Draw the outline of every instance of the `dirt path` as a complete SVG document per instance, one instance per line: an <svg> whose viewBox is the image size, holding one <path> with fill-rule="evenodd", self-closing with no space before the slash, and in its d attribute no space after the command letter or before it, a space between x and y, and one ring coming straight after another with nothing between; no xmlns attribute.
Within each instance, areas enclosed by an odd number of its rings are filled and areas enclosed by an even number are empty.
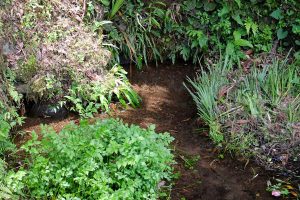
<svg viewBox="0 0 300 200"><path fill-rule="evenodd" d="M151 124L156 124L157 132L170 132L175 138L174 145L176 152L176 159L178 163L176 170L180 175L173 188L171 195L171 200L222 200L244 200L261 199L263 200L272 199L270 195L265 191L267 177L261 173L265 173L254 165L232 160L227 156L222 160L217 159L218 154L215 153L212 145L207 137L200 133L196 129L199 124L194 104L182 84L187 75L191 76L195 73L192 68L187 66L169 66L171 67L149 68L142 72L134 73L132 82L135 89L143 99L143 104L141 108L137 109L130 109L126 111L117 111L113 116L121 118L128 123L133 123L145 127ZM61 129L70 119L57 122L29 119L25 130L38 129L39 122L50 123L55 126L57 130ZM195 158L200 155L200 159L188 165L191 158Z"/></svg>

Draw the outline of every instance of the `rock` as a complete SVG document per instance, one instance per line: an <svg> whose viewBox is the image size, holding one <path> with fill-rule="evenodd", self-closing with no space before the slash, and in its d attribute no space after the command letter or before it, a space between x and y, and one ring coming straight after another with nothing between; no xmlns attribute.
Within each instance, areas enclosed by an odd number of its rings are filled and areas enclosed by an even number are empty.
<svg viewBox="0 0 300 200"><path fill-rule="evenodd" d="M14 53L14 49L13 45L9 44L11 43L5 42L2 47L2 51L3 55L5 55L6 56Z"/></svg>
<svg viewBox="0 0 300 200"><path fill-rule="evenodd" d="M62 106L59 104L46 104L38 103L33 105L29 112L29 116L36 117L49 117L57 119L62 119L68 116L68 110L64 107L66 106Z"/></svg>

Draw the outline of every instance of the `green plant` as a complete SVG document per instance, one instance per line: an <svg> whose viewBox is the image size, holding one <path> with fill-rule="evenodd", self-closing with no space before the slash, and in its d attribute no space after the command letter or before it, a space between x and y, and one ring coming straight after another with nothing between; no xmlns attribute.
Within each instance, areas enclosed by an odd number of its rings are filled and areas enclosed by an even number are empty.
<svg viewBox="0 0 300 200"><path fill-rule="evenodd" d="M63 2L54 0L31 0L20 2L17 7L15 2L0 12L0 21L8 21L2 26L8 33L2 32L0 37L5 41L15 41L5 43L5 54L14 59L7 59L8 65L17 74L16 78L20 83L25 85L26 91L22 91L26 94L27 99L46 104L56 104L63 102L71 106L67 107L79 113L85 117L91 117L100 110L105 112L109 110L110 103L119 100L124 107L129 103L133 107L138 106L140 100L137 94L135 93L120 66L115 67L116 56L112 56L109 48L113 49L117 47L107 41L102 41L106 38L103 34L103 29L113 23L107 20L102 20L101 11L105 12L99 4L100 2L109 7L112 11L105 17L114 19L124 3L124 0L106 1L83 1L73 2L69 0ZM23 11L17 15L6 11L15 9ZM76 20L81 22L77 24Z"/></svg>
<svg viewBox="0 0 300 200"><path fill-rule="evenodd" d="M274 64L266 68L264 72L260 73L258 76L260 83L261 88L262 88L264 93L270 100L272 104L276 106L284 98L289 94L292 92L290 90L294 87L296 82L299 78L298 76L299 70L297 66L293 65L288 66L286 62L287 62L287 59L283 61L276 61L272 63Z"/></svg>
<svg viewBox="0 0 300 200"><path fill-rule="evenodd" d="M0 59L0 85L1 83L0 92L0 121L4 123L8 123L9 127L9 129L17 125L21 125L25 117L19 116L18 111L19 107L20 109L21 103L22 95L17 92L14 85L15 79L15 74L8 68L6 66L3 62L1 56ZM7 125L3 125L4 128Z"/></svg>
<svg viewBox="0 0 300 200"><path fill-rule="evenodd" d="M0 88L0 120L9 123L10 127L13 127L17 125L21 125L23 123L24 117L20 116L18 112L19 107L20 109L21 103L21 99L22 95L18 94L14 87L11 83L6 83L9 85L4 85L2 86L6 89L2 90ZM4 87L8 86L7 87L7 88Z"/></svg>
<svg viewBox="0 0 300 200"><path fill-rule="evenodd" d="M120 120L109 119L101 121L97 121L93 124L89 124L86 120L80 122L80 126L72 123L66 127L58 134L53 129L43 126L41 133L43 137L39 141L37 134L33 132L32 139L22 147L29 155L27 161L26 176L21 180L25 187L26 194L23 198L29 198L84 199L158 199L160 191L158 185L163 180L169 181L172 173L173 156L168 146L173 139L169 134L156 134L154 131L154 126L144 129L134 125L129 126L124 124Z"/></svg>
<svg viewBox="0 0 300 200"><path fill-rule="evenodd" d="M12 143L10 133L11 129L17 125L21 125L24 118L20 116L17 111L20 105L21 101L21 96L15 89L13 84L15 77L11 70L7 69L5 64L2 61L2 57L0 57L0 199L17 199L17 196L20 192L20 185L19 181L22 177L24 173L14 173L13 171L7 170L7 165L5 157L8 153L12 153L16 150L15 145Z"/></svg>
<svg viewBox="0 0 300 200"><path fill-rule="evenodd" d="M289 198L287 197L298 199L299 195L299 187L298 189L293 187L289 182L278 179L274 179L274 184L271 183L271 181L268 181L267 186L268 184L267 191L272 193L272 196L278 197L280 196L284 198Z"/></svg>
<svg viewBox="0 0 300 200"><path fill-rule="evenodd" d="M123 3L124 6L118 8L121 16L115 16L110 28L104 28L108 33L110 41L120 47L117 51L116 55L121 54L134 61L139 69L142 61L147 64L149 60L160 61L170 59L173 63L180 58L186 61L190 60L196 63L202 58L201 54L214 54L220 49L224 50L228 45L235 51L231 51L238 61L239 58L245 58L244 50L251 49L257 52L267 52L271 50L274 40L279 40L281 47L294 46L298 46L300 43L298 39L300 25L297 16L297 9L300 5L298 1L269 1L263 2L238 0L240 1L208 1L194 0L190 1L183 1L173 4L163 4L159 2L144 3L143 1L127 1ZM107 7L109 14L112 9ZM206 51L209 47L210 52ZM101 1L105 6L107 5Z"/></svg>
<svg viewBox="0 0 300 200"><path fill-rule="evenodd" d="M21 181L25 175L25 172L21 171L17 172L11 171L13 170L8 171L7 168L6 164L1 158L0 160L0 198L3 199L19 199L19 198L22 194L22 190L24 186L22 182Z"/></svg>
<svg viewBox="0 0 300 200"><path fill-rule="evenodd" d="M40 101L52 101L56 102L60 100L64 93L63 88L61 81L59 81L57 77L56 77L52 74L47 74L43 77L41 77L36 79L30 84L31 94L28 94L28 98L29 97L37 102Z"/></svg>
<svg viewBox="0 0 300 200"><path fill-rule="evenodd" d="M210 126L210 135L213 139L213 141L219 144L224 140L223 136L220 130L220 126L217 119L219 111L218 110L218 94L222 86L223 86L228 82L226 77L226 73L231 69L231 67L228 61L228 57L226 57L224 62L220 61L216 66L208 66L208 72L203 71L194 81L188 78L188 83L192 86L191 90L185 83L184 85L188 90L196 103L198 111L199 116Z"/></svg>
<svg viewBox="0 0 300 200"><path fill-rule="evenodd" d="M3 157L5 152L10 151L15 149L15 145L10 141L9 134L11 128L10 124L5 121L2 121L4 120L0 118L1 119L0 124L0 156Z"/></svg>
<svg viewBox="0 0 300 200"><path fill-rule="evenodd" d="M191 94L197 106L198 114L210 128L209 135L215 143L223 146L225 150L250 158L254 157L258 163L269 169L283 171L288 167L288 162L293 168L299 154L299 137L295 136L300 118L299 105L299 69L296 63L299 61L289 59L288 57L284 60L274 60L262 68L255 65L251 65L249 71L245 72L243 67L238 65L232 65L232 60L226 55L224 60L220 60L217 64L208 67L208 71L202 72L195 80L187 79L191 87L186 87ZM290 145L285 154L282 152L286 145ZM289 159L284 159L287 154Z"/></svg>
<svg viewBox="0 0 300 200"><path fill-rule="evenodd" d="M194 169L195 165L197 164L200 159L200 156L199 155L193 156L188 156L180 155L180 157L184 162L184 166L188 169Z"/></svg>
<svg viewBox="0 0 300 200"><path fill-rule="evenodd" d="M34 55L30 55L28 58L22 65L18 71L17 77L22 81L25 81L31 78L35 73L37 69L37 61L35 56Z"/></svg>
<svg viewBox="0 0 300 200"><path fill-rule="evenodd" d="M132 88L126 76L127 72L120 66L116 65L111 69L109 74L105 80L101 81L95 81L91 83L79 83L81 82L74 83L70 90L70 94L65 98L72 103L71 110L78 112L82 117L93 117L93 114L98 112L99 109L107 113L110 109L110 104L114 99L117 100L125 107L127 106L127 102L134 108L139 106L140 102L140 98L136 92Z"/></svg>
<svg viewBox="0 0 300 200"><path fill-rule="evenodd" d="M117 0L113 1L112 5L112 9L109 16L111 18L113 18L120 9L124 2L124 0Z"/></svg>

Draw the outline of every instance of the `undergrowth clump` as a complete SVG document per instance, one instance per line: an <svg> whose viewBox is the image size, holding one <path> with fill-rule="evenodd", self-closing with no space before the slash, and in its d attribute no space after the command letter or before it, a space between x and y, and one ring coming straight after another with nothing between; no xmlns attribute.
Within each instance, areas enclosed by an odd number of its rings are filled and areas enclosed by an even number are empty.
<svg viewBox="0 0 300 200"><path fill-rule="evenodd" d="M74 81L70 89L69 95L65 97L72 103L71 110L78 112L82 117L91 117L101 109L103 111L109 111L111 102L113 102L115 97L125 108L127 105L127 100L134 108L139 106L140 98L137 94L132 88L126 76L127 72L120 66L114 66L107 75L108 78L104 80L94 80L90 82L84 82Z"/></svg>
<svg viewBox="0 0 300 200"><path fill-rule="evenodd" d="M77 199L157 199L161 191L158 184L163 180L170 181L172 170L173 156L169 148L170 142L174 139L168 134L156 134L154 130L154 126L150 126L147 130L134 125L129 126L118 120L111 119L107 119L90 124L86 121L81 121L79 125L72 123L66 127L58 134L52 129L46 126L42 127L42 139L38 141L38 135L33 132L32 139L27 142L22 148L29 154L26 163L26 167L22 170L26 175L22 178L23 190L23 198L36 198Z"/></svg>
<svg viewBox="0 0 300 200"><path fill-rule="evenodd" d="M0 60L0 199L11 199L16 196L12 193L17 193L18 189L18 180L22 177L22 173L15 173L11 171L7 170L7 165L5 157L8 153L16 152L16 148L12 141L10 134L11 129L17 125L21 125L23 122L23 117L19 116L18 109L21 104L21 95L15 90L14 83L14 76L13 72L8 69L4 63L1 55Z"/></svg>
<svg viewBox="0 0 300 200"><path fill-rule="evenodd" d="M200 73L195 80L187 79L191 86L190 91L197 106L199 115L210 127L210 136L216 144L223 145L224 149L247 157L254 157L256 161L267 169L283 171L296 174L299 169L300 143L300 90L299 61L280 60L274 59L272 63L262 66L256 66L253 64L247 71L241 66L235 66L231 61L228 56L216 64L208 67L207 72Z"/></svg>
<svg viewBox="0 0 300 200"><path fill-rule="evenodd" d="M13 72L6 68L5 64L2 61L2 57L0 57L0 156L2 157L6 151L10 151L14 149L14 145L11 143L9 133L11 129L17 125L21 125L24 118L19 115L18 110L20 108L22 95L21 95L15 90L14 83L14 76Z"/></svg>
<svg viewBox="0 0 300 200"><path fill-rule="evenodd" d="M71 107L81 104L82 109L73 109L82 115L92 117L91 113L102 111L107 111L111 98L122 101L122 105L131 104L136 107L139 103L139 98L131 87L125 75L121 79L118 74L114 72L115 68L111 69L113 65L111 62L112 56L110 51L104 47L103 34L92 31L92 27L84 22L85 13L84 8L86 5L82 2L44 0L40 1L34 0L22 1L14 0L1 11L0 17L4 31L0 32L0 38L4 40L1 44L3 43L4 54L9 67L16 75L16 79L19 85L25 85L27 89L19 92L26 93L27 99L48 104L57 104L71 99L65 96L74 96L74 87L88 89L79 95L80 101L70 100ZM92 112L85 109L91 100L89 92L96 86L98 90L101 85L101 98L93 98L93 102L98 105L93 107ZM118 95L118 91L122 91L122 95ZM114 94L112 90L116 91Z"/></svg>
<svg viewBox="0 0 300 200"><path fill-rule="evenodd" d="M272 50L273 43L277 43L281 52L287 47L294 47L299 48L300 21L297 14L300 7L299 1L293 0L289 1L281 0L260 1L256 0L250 1L240 0L230 1L222 0L218 1L200 0L174 1L170 3L165 3L165 1L145 1L139 0L135 1L131 0L127 1L121 0L116 1L88 1L88 5L87 14L85 20L96 27L99 22L99 15L105 19L109 19L112 23L104 25L102 31L107 34L107 40L119 48L119 49L112 47L111 49L115 56L119 54L133 61L139 69L143 62L147 64L151 60L158 62L168 60L174 62L181 59L197 63L201 60L203 55L214 55L219 49L226 50L236 60L246 57L250 50L253 54L255 53L268 52ZM98 32L98 28L93 29Z"/></svg>

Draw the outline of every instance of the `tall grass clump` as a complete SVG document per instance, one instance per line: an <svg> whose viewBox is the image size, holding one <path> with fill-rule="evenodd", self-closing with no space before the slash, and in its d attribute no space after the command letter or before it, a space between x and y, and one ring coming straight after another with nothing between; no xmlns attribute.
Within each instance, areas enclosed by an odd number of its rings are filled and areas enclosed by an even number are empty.
<svg viewBox="0 0 300 200"><path fill-rule="evenodd" d="M196 103L198 111L199 116L209 125L210 129L210 135L215 143L220 143L225 139L220 131L220 126L218 122L218 112L219 114L217 103L218 105L218 93L221 87L228 82L226 76L229 70L231 65L228 61L228 57L226 57L225 61L221 61L215 65L207 68L207 71L203 71L202 74L198 74L195 80L188 78L188 83L193 87L191 89L185 85L185 86L189 91L193 98Z"/></svg>
<svg viewBox="0 0 300 200"><path fill-rule="evenodd" d="M188 79L189 86L188 89L192 96L197 106L199 115L210 128L210 137L216 143L224 147L225 150L247 157L252 157L260 164L264 166L268 169L277 170L283 170L289 172L296 171L297 165L299 168L300 142L300 90L299 61L290 59L280 60L275 59L267 64L253 64L248 71L242 65L232 66L230 59L226 57L213 66L208 66L206 71L198 75L194 80Z"/></svg>

